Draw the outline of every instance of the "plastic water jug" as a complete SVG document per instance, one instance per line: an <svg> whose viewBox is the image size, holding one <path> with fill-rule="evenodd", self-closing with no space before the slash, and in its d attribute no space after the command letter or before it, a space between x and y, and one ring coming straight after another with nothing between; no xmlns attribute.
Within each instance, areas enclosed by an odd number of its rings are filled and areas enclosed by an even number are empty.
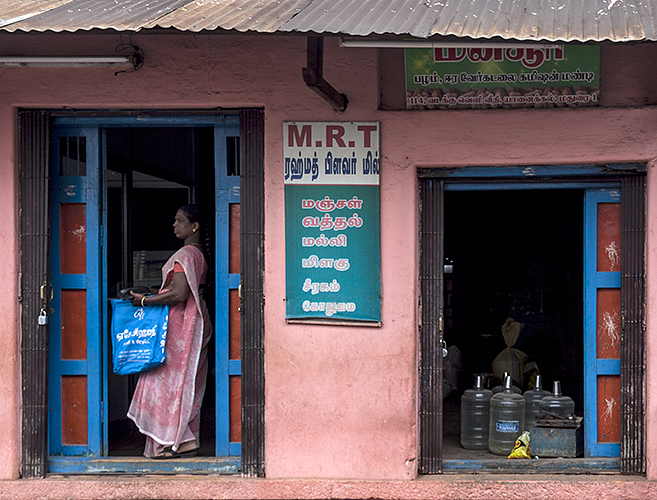
<svg viewBox="0 0 657 500"><path fill-rule="evenodd" d="M500 385L496 386L492 389L493 394L495 394L503 391L505 387L505 382L507 377L511 378L508 372L504 372L503 379L502 377L502 382ZM511 385L513 386L511 388L513 392L523 395L521 389L516 386Z"/></svg>
<svg viewBox="0 0 657 500"><path fill-rule="evenodd" d="M489 445L489 451L494 454L501 455L508 455L513 449L516 439L523 431L524 426L525 404L525 400L523 396L513 391L511 378L507 377L504 390L492 396L490 404Z"/></svg>
<svg viewBox="0 0 657 500"><path fill-rule="evenodd" d="M475 386L471 389L465 390L461 398L461 431L460 438L461 446L466 449L479 450L487 450L489 445L488 441L489 435L490 405L490 400L492 396L492 391L483 387L484 383L482 376L476 376L475 381Z"/></svg>
<svg viewBox="0 0 657 500"><path fill-rule="evenodd" d="M552 396L552 393L542 388L542 376L537 374L535 386L534 388L525 392L523 396L524 396L526 404L525 409L525 421L524 430L528 431L535 426L535 415L539 413L540 409L539 403L545 396Z"/></svg>
<svg viewBox="0 0 657 500"><path fill-rule="evenodd" d="M574 413L575 407L574 401L570 397L562 395L560 381L554 381L553 386L553 395L544 397L539 404L540 410L550 412L554 414L566 417Z"/></svg>

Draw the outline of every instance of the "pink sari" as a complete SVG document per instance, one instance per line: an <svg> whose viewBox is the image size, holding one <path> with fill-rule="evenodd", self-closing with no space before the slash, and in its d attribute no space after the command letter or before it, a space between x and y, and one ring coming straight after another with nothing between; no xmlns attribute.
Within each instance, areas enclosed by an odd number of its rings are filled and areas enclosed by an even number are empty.
<svg viewBox="0 0 657 500"><path fill-rule="evenodd" d="M208 267L201 251L193 246L184 246L171 257L162 269L163 285L176 262L182 265L191 293L186 301L170 306L166 348L167 360L164 365L152 371L141 374L127 415L147 437L144 455L151 458L169 447L175 452L182 443L194 440L199 444L200 409L205 389L207 370L207 344L212 332L212 328L206 305L199 293L199 284L204 283Z"/></svg>

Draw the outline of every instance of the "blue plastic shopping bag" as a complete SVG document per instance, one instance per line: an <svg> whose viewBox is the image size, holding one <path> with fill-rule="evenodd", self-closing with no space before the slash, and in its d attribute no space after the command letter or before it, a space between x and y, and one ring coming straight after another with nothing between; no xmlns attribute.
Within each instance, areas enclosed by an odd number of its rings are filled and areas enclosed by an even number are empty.
<svg viewBox="0 0 657 500"><path fill-rule="evenodd" d="M167 356L165 351L169 309L168 305L151 305L144 307L135 307L129 300L111 300L112 312L111 332L113 352L113 370L115 374L124 375L152 370L164 364Z"/></svg>

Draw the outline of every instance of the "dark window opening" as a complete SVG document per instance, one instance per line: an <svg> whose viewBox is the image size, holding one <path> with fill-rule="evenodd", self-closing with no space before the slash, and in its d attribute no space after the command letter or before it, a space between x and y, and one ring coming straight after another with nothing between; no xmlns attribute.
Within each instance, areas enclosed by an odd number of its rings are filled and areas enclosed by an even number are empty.
<svg viewBox="0 0 657 500"><path fill-rule="evenodd" d="M226 137L227 163L227 176L240 176L239 161L239 137Z"/></svg>
<svg viewBox="0 0 657 500"><path fill-rule="evenodd" d="M86 176L86 137L62 137L60 140L60 155L61 175L66 176Z"/></svg>

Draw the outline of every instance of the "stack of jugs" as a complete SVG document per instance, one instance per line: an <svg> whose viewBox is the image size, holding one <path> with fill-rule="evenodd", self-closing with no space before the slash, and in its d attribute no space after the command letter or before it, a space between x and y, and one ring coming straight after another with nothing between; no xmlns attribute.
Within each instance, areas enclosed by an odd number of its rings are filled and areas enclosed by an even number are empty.
<svg viewBox="0 0 657 500"><path fill-rule="evenodd" d="M515 444L516 439L523 431L524 426L525 404L525 400L523 396L513 391L511 377L507 377L505 381L504 390L493 395L490 402L489 448L490 453L501 455L509 455Z"/></svg>
<svg viewBox="0 0 657 500"><path fill-rule="evenodd" d="M540 408L539 404L542 399L547 396L552 396L552 393L543 389L542 386L542 376L537 374L534 388L525 392L524 396L526 404L525 409L524 431L528 431L535 426L535 416L540 412Z"/></svg>
<svg viewBox="0 0 657 500"><path fill-rule="evenodd" d="M575 404L571 398L562 394L560 381L554 381L553 386L553 395L547 396L542 399L539 404L540 410L549 412L564 417L568 417L572 414L574 414Z"/></svg>
<svg viewBox="0 0 657 500"><path fill-rule="evenodd" d="M460 438L461 446L466 449L480 450L484 450L488 449L490 409L490 400L492 396L492 391L483 387L483 376L476 376L474 387L465 391L461 399L461 433Z"/></svg>
<svg viewBox="0 0 657 500"><path fill-rule="evenodd" d="M493 394L495 394L504 390L505 386L505 382L507 377L511 378L510 374L508 372L504 372L504 374L502 378L501 384L497 386L492 389ZM520 388L514 385L512 385L511 389L513 390L512 391L518 394L522 394L522 392Z"/></svg>

